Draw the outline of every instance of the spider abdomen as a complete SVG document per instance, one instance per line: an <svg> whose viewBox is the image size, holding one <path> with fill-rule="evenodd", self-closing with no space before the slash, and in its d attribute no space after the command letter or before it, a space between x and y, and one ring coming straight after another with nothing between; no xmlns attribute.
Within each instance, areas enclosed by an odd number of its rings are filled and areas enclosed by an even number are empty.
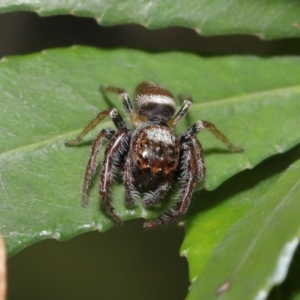
<svg viewBox="0 0 300 300"><path fill-rule="evenodd" d="M175 171L177 167L179 159L179 141L172 131L169 127L156 124L149 124L136 132L132 141L132 154L135 159L136 165L140 170L157 175L167 175Z"/></svg>

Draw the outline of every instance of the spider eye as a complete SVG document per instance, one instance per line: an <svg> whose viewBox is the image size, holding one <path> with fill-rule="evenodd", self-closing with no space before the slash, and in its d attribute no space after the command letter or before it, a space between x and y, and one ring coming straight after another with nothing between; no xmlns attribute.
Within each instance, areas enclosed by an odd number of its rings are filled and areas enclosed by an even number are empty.
<svg viewBox="0 0 300 300"><path fill-rule="evenodd" d="M142 82L137 88L135 94L135 107L138 114L146 116L148 120L153 121L158 121L167 122L173 115L175 111L176 107L175 101L173 96L168 90L161 86L157 84L150 82Z"/></svg>

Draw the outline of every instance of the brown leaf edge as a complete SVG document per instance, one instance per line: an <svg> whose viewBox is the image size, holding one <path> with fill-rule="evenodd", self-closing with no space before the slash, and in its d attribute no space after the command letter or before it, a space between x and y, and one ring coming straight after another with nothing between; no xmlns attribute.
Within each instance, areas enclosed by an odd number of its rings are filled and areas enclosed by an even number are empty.
<svg viewBox="0 0 300 300"><path fill-rule="evenodd" d="M6 298L6 291L7 287L6 278L6 254L4 242L1 234L0 237L0 300L5 300Z"/></svg>

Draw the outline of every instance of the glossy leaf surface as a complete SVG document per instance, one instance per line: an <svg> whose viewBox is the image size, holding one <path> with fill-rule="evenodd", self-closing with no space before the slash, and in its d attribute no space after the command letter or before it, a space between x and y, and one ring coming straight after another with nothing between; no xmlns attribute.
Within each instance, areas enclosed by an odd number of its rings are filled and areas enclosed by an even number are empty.
<svg viewBox="0 0 300 300"><path fill-rule="evenodd" d="M188 219L185 239L182 249L184 255L188 258L191 276L193 282L188 299L265 299L273 286L282 283L286 276L291 261L299 241L300 223L298 216L300 193L300 150L299 146L287 154L274 157L256 168L234 177L217 190L211 193L206 193L202 200L206 202L202 207L201 214L198 203L198 211L195 215ZM238 176L239 186L237 190L233 190L235 180ZM298 160L287 169L288 163L298 158Z"/></svg>
<svg viewBox="0 0 300 300"><path fill-rule="evenodd" d="M43 16L48 16L62 14L70 14L85 17L93 17L102 25L108 26L120 24L140 24L149 28L154 29L176 26L188 27L194 29L199 33L203 35L244 34L253 34L263 38L279 38L296 36L300 36L300 7L297 1L274 0L260 1L249 1L245 0L239 1L213 0L196 0L180 1L162 0L158 1L134 0L125 1L115 0L91 0L87 1L81 0L56 1L40 0L2 0L0 4L0 12L25 11L33 11Z"/></svg>
<svg viewBox="0 0 300 300"><path fill-rule="evenodd" d="M0 207L1 215L0 230L4 235L10 255L35 242L47 238L68 239L81 233L96 229L103 231L111 227L112 223L99 208L98 183L97 177L91 191L90 204L85 210L80 207L82 181L92 139L100 128L113 126L112 122L106 120L77 147L65 148L64 142L75 137L80 131L100 110L114 106L124 115L118 98L110 95L107 102L97 89L99 84L125 87L131 95L137 83L146 79L158 82L169 88L175 94L188 94L193 96L194 104L188 115L177 128L178 134L198 119L210 120L235 143L246 148L244 153L232 153L208 132L199 135L204 148L208 173L205 185L207 189L214 189L227 179L244 169L252 167L271 155L285 151L298 143L300 139L298 124L300 105L299 99L300 91L298 78L300 71L299 58L267 59L245 57L203 58L194 55L177 53L151 54L128 50L106 51L83 47L53 50L20 58L14 57L3 59L0 64L0 100L3 113L0 122ZM113 189L112 199L117 212L123 220L139 217L151 218L159 213L159 209L145 210L139 202L134 210L126 209L123 203L124 196L122 184L116 184Z"/></svg>

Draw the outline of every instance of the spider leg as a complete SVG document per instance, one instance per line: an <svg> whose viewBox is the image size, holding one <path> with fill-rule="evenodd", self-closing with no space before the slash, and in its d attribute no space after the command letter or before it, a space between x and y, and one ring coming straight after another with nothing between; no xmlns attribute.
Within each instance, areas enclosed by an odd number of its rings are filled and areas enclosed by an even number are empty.
<svg viewBox="0 0 300 300"><path fill-rule="evenodd" d="M80 142L82 139L86 134L97 126L97 124L107 116L109 116L112 120L117 128L123 127L126 126L123 120L116 110L116 109L113 108L109 108L99 113L82 131L76 139L67 142L64 144L68 147L72 146Z"/></svg>
<svg viewBox="0 0 300 300"><path fill-rule="evenodd" d="M168 122L168 125L171 127L175 127L182 119L186 114L190 106L192 105L193 101L191 97L188 96L184 98L183 103L183 104L175 116L171 118Z"/></svg>
<svg viewBox="0 0 300 300"><path fill-rule="evenodd" d="M205 128L209 130L219 139L231 150L237 152L242 152L243 148L232 144L223 133L218 130L215 125L209 122L205 121L197 121L196 123L189 128L186 132L189 134L194 133L192 134L196 134L198 133L203 129ZM175 116L168 121L168 125L171 127L175 127L182 119L186 114L191 105L192 105L193 101L191 97L188 96L184 98L184 101L182 106Z"/></svg>
<svg viewBox="0 0 300 300"><path fill-rule="evenodd" d="M191 178L184 184L183 188L182 193L181 193L179 202L175 205L173 206L163 214L156 218L152 220L150 220L144 223L144 228L152 228L164 225L176 220L183 216L186 212L190 204L193 191L197 182L192 178Z"/></svg>
<svg viewBox="0 0 300 300"><path fill-rule="evenodd" d="M134 185L134 176L133 178L134 168L135 168L133 162L132 158L129 156L128 156L125 164L124 173L124 177L125 195L125 202L127 203L128 207L133 207L134 205L134 195L137 193L135 188Z"/></svg>
<svg viewBox="0 0 300 300"><path fill-rule="evenodd" d="M143 197L143 201L144 205L146 208L150 207L166 196L168 192L171 188L173 184L173 178L168 178L165 182L161 183L154 192L150 193L148 193Z"/></svg>
<svg viewBox="0 0 300 300"><path fill-rule="evenodd" d="M144 225L145 228L151 228L163 225L171 222L178 219L183 216L186 212L190 204L193 191L197 183L204 180L205 174L205 169L203 157L203 152L200 144L195 135L181 136L181 154L179 168L179 178L181 186L181 193L179 197L179 201L163 214L152 220L145 222Z"/></svg>
<svg viewBox="0 0 300 300"><path fill-rule="evenodd" d="M201 131L201 130L207 128L230 149L237 152L243 152L242 148L234 145L211 123L204 121L198 121L184 132L182 134L180 138L181 150L181 156L179 166L179 176L182 187L182 191L179 198L179 202L168 210L162 215L153 220L145 222L144 227L150 228L169 223L179 218L186 213L186 212L191 200L192 193L197 183L203 181L205 176L205 169L203 157L203 150L195 135Z"/></svg>
<svg viewBox="0 0 300 300"><path fill-rule="evenodd" d="M112 182L113 176L113 170L114 166L122 165L119 160L121 156L124 157L128 150L130 137L130 130L126 127L122 127L124 128L119 129L111 139L105 151L104 155L103 162L100 173L100 188L99 192L106 210L113 220L117 225L121 225L122 223L121 219L115 214L114 210L115 210L111 203L111 201L109 197L109 193Z"/></svg>
<svg viewBox="0 0 300 300"><path fill-rule="evenodd" d="M119 95L120 99L122 102L125 112L130 119L133 124L135 124L138 119L138 118L135 113L131 103L130 98L128 94L124 89L116 87L112 87L110 86L108 87L100 86L100 91L104 93L111 93Z"/></svg>
<svg viewBox="0 0 300 300"><path fill-rule="evenodd" d="M97 136L92 145L92 149L89 160L87 164L85 174L83 186L83 193L82 206L85 207L88 203L88 194L92 177L94 174L96 169L97 163L97 158L104 138L111 139L115 132L114 130L104 129L100 131L100 132Z"/></svg>
<svg viewBox="0 0 300 300"><path fill-rule="evenodd" d="M84 182L83 189L83 195L82 206L85 207L88 203L88 195L91 179L96 169L96 163L100 148L102 144L103 138L111 139L115 135L116 131L108 129L102 129L94 141L92 145L92 149L88 163L86 167ZM118 129L119 128L127 128L122 118L118 113L116 109L109 109L97 115L103 115L104 112L106 112L104 118L108 113L110 117ZM76 141L79 137L81 140L80 136L72 141ZM96 120L95 118L90 124Z"/></svg>
<svg viewBox="0 0 300 300"><path fill-rule="evenodd" d="M197 121L197 122L188 128L183 134L184 135L196 134L200 132L200 131L204 129L208 129L210 131L220 140L231 150L237 152L243 152L243 148L235 145L231 143L225 135L217 129L215 125L209 122L205 121Z"/></svg>

